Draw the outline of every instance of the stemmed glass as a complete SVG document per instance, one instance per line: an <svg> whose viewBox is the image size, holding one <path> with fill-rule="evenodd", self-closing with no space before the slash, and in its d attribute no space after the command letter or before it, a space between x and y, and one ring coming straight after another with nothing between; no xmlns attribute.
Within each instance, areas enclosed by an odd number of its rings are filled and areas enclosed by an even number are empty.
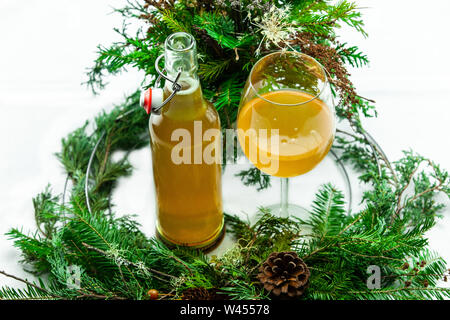
<svg viewBox="0 0 450 320"><path fill-rule="evenodd" d="M331 88L323 67L313 58L301 53L290 51L278 51L265 56L258 61L252 69L248 78L241 97L237 122L237 131L238 139L242 149L247 157L257 168L266 173L273 176L281 177L281 203L269 207L272 213L284 217L291 215L300 216L306 211L298 206L289 204L288 198L289 178L303 174L311 170L322 161L331 148L335 134L335 112Z"/></svg>

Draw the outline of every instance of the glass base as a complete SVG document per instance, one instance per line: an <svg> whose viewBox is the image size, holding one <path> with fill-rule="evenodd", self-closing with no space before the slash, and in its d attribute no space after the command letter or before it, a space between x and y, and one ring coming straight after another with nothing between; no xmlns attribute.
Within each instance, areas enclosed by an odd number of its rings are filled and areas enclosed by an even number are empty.
<svg viewBox="0 0 450 320"><path fill-rule="evenodd" d="M171 248L178 246L184 247L188 248L201 250L202 252L207 253L213 250L218 246L219 246L223 239L224 239L225 233L226 228L224 223L222 223L222 227L214 236L207 240L202 243L190 244L176 243L170 240L166 237L156 228L156 237L161 241L167 246Z"/></svg>
<svg viewBox="0 0 450 320"><path fill-rule="evenodd" d="M287 207L282 208L281 204L276 204L268 206L264 206L264 208L270 210L271 214L277 217L281 217L285 218L290 217L295 217L300 219L304 221L308 220L310 216L310 212L305 208L301 206L293 204L287 204ZM310 234L311 230L309 226L302 226L300 234L306 236ZM249 220L252 224L256 222L258 218L258 215L262 212L258 211L253 214L254 215L249 216Z"/></svg>
<svg viewBox="0 0 450 320"><path fill-rule="evenodd" d="M280 204L276 204L266 207L266 208L270 210L272 214L278 217L285 217L283 218L292 217L296 217L305 220L309 217L309 211L306 209L300 206L293 204L287 204L287 206L283 206Z"/></svg>

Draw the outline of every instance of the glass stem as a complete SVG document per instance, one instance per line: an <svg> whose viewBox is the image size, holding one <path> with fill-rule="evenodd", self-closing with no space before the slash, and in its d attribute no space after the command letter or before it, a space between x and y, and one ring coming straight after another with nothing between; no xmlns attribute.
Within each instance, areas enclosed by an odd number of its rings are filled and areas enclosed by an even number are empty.
<svg viewBox="0 0 450 320"><path fill-rule="evenodd" d="M288 217L289 215L288 209L289 203L288 205L289 187L289 179L287 178L281 178L281 195L280 214L279 212L280 217Z"/></svg>

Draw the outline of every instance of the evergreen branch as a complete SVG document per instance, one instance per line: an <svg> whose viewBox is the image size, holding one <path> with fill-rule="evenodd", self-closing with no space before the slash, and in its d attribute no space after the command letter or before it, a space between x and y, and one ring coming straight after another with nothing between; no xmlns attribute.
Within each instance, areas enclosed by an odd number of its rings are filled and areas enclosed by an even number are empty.
<svg viewBox="0 0 450 320"><path fill-rule="evenodd" d="M343 62L347 62L348 63L353 67L361 67L367 65L369 62L367 55L363 54L359 49L357 46L346 47L347 43L342 43L344 44L339 44L336 48L337 52L340 56Z"/></svg>
<svg viewBox="0 0 450 320"><path fill-rule="evenodd" d="M4 271L0 270L0 274L26 284L27 286L32 287L36 289L41 292L45 293L48 296L55 298L61 299L65 299L64 297L57 295L51 292L44 288L26 280L7 273Z"/></svg>
<svg viewBox="0 0 450 320"><path fill-rule="evenodd" d="M240 40L234 37L235 30L234 29L234 23L229 17L216 13L203 12L202 14L194 17L194 22L198 28L205 30L209 36L213 38L218 44L224 48L233 49L237 47L242 45L245 41Z"/></svg>
<svg viewBox="0 0 450 320"><path fill-rule="evenodd" d="M229 66L231 61L230 59L225 59L227 60L213 61L209 61L205 63L200 63L199 65L199 69L198 73L200 77L202 77L203 80L208 81L212 81L217 79Z"/></svg>
<svg viewBox="0 0 450 320"><path fill-rule="evenodd" d="M236 176L240 178L243 184L247 186L257 186L257 190L260 191L266 189L271 186L270 180L270 176L262 172L258 169L254 167L251 168L247 170L243 170L236 174Z"/></svg>
<svg viewBox="0 0 450 320"><path fill-rule="evenodd" d="M178 19L177 15L176 17L176 12L171 10L165 10L163 11L162 12L162 19L170 29L171 31L176 32L185 32L189 33L191 28L188 24L188 20L184 20Z"/></svg>
<svg viewBox="0 0 450 320"><path fill-rule="evenodd" d="M104 300L110 300L111 298L115 300L128 300L124 297L116 296L111 297L111 296L95 294L96 293L89 293L83 291L83 290L79 290L77 291L81 294L75 298L79 299L83 299L81 298L87 299L91 299L91 298L95 299Z"/></svg>
<svg viewBox="0 0 450 320"><path fill-rule="evenodd" d="M321 235L322 239L329 234L336 234L338 230L341 230L341 223L345 220L344 214L345 210L343 206L343 194L330 185L328 184L323 187L318 193L314 201L310 219L306 224L311 226L315 234Z"/></svg>
<svg viewBox="0 0 450 320"><path fill-rule="evenodd" d="M127 264L125 265L130 265L138 269L142 270L143 268L150 273L154 273L159 275L174 279L176 279L176 277L159 271L145 266L141 264L137 264L132 262L125 259L122 259L122 263ZM82 245L90 250L96 251L106 257L110 258L112 256L106 252L102 250L92 246L85 243L82 243ZM159 277L155 275L152 275L159 280L168 282L168 280Z"/></svg>
<svg viewBox="0 0 450 320"><path fill-rule="evenodd" d="M386 294L390 294L398 292L409 292L413 291L432 292L442 292L446 294L446 296L450 296L450 289L446 288L420 287L404 287L400 288L391 288L378 290L376 289L369 291L350 291L349 294L356 295L361 295L359 294L367 295Z"/></svg>
<svg viewBox="0 0 450 320"><path fill-rule="evenodd" d="M374 256L363 254L349 250L345 248L342 246L340 246L340 249L345 251L353 255L366 258L377 259L384 259L397 261L401 262L404 260L381 255L375 256Z"/></svg>
<svg viewBox="0 0 450 320"><path fill-rule="evenodd" d="M223 108L237 108L240 100L241 91L242 91L241 87L242 83L238 79L230 78L221 85L220 90L215 101L216 109L220 110Z"/></svg>

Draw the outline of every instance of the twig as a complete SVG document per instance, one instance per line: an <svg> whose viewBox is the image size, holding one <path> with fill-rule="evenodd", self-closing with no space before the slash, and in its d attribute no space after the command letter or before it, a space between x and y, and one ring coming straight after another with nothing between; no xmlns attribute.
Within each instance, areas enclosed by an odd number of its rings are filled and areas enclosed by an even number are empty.
<svg viewBox="0 0 450 320"><path fill-rule="evenodd" d="M181 264L189 271L190 275L193 275L193 273L191 269L187 264L175 256L174 257L173 255L169 257L173 259L177 262Z"/></svg>
<svg viewBox="0 0 450 320"><path fill-rule="evenodd" d="M355 224L365 215L363 214L361 214L361 215L351 223L348 225L342 230L340 232L337 236L339 237L341 235Z"/></svg>
<svg viewBox="0 0 450 320"><path fill-rule="evenodd" d="M379 162L378 161L378 157L375 155L377 154L380 156L387 167L390 171L395 184L397 185L398 183L398 179L394 169L392 168L391 164L386 155L380 147L368 132L364 130L364 132L360 132L360 134L364 137L362 138L350 133L343 130L337 129L336 131L343 134L350 136L358 141L364 140L369 146L371 148L378 166L380 168ZM351 124L353 128L355 123L351 122L350 121L350 126ZM378 173L381 173L380 169ZM354 131L358 132L357 130Z"/></svg>
<svg viewBox="0 0 450 320"><path fill-rule="evenodd" d="M123 300L127 300L127 298L118 296L111 296L101 295L93 293L86 293L81 290L78 290L78 292L82 295L76 297L79 298L94 298L107 300L108 299Z"/></svg>
<svg viewBox="0 0 450 320"><path fill-rule="evenodd" d="M388 289L382 290L362 291L349 291L350 294L372 293L393 293L401 291L434 291L449 292L450 288L427 287L414 288L408 287L402 287L404 288Z"/></svg>
<svg viewBox="0 0 450 320"><path fill-rule="evenodd" d="M327 245L323 247L319 248L316 249L307 255L302 258L304 260L311 257L313 255L317 253L326 249L332 245L330 244L331 245Z"/></svg>
<svg viewBox="0 0 450 320"><path fill-rule="evenodd" d="M94 251L95 251L106 257L110 256L104 251L83 242L82 245L88 249ZM144 268L151 273L159 274L159 275L168 277L174 279L178 277L176 277L148 267ZM137 268L141 267L137 264L130 261L124 259L124 261L128 264L133 266ZM156 278L162 281L168 282L168 280L159 277L155 275L152 275Z"/></svg>
<svg viewBox="0 0 450 320"><path fill-rule="evenodd" d="M445 273L441 274L425 273L410 273L406 274L401 274L389 275L381 276L381 278L388 278L405 277L409 277L426 276L432 276L438 278L442 278L447 275Z"/></svg>
<svg viewBox="0 0 450 320"><path fill-rule="evenodd" d="M403 210L406 205L416 200L422 196L430 192L432 192L436 190L440 190L440 188L443 184L445 182L441 179L437 178L438 182L438 184L419 193L415 195L411 198L406 201L405 201L403 205L400 204L402 196L402 195L406 189L410 184L414 175L418 169L420 164L419 162L419 164L414 170L410 176L408 181L404 188L401 191L398 200L397 205L397 209L391 220L391 222L398 216L401 210ZM430 166L432 166L432 163L428 160Z"/></svg>
<svg viewBox="0 0 450 320"><path fill-rule="evenodd" d="M358 141L362 140L362 138L357 136L356 135L340 129L336 129L336 132L344 134L354 138L354 139Z"/></svg>
<svg viewBox="0 0 450 320"><path fill-rule="evenodd" d="M409 177L408 181L405 185L400 192L398 196L397 207L397 209L394 214L391 218L391 224L392 224L395 218L399 216L400 211L405 207L401 205L401 201L404 193L412 181L413 177L417 171L420 165L420 162L419 165L414 169Z"/></svg>
<svg viewBox="0 0 450 320"><path fill-rule="evenodd" d="M412 198L407 201L407 203L408 203L417 199L427 193L440 189L441 186L443 185L444 181L438 178L439 183L433 187L426 190L418 194L417 194Z"/></svg>
<svg viewBox="0 0 450 320"><path fill-rule="evenodd" d="M111 145L111 137L113 132L113 128L110 133L108 135L106 139L106 146L104 158L101 164L99 171L99 175L103 173L105 169L109 156ZM96 186L95 190L98 190L98 186Z"/></svg>
<svg viewBox="0 0 450 320"><path fill-rule="evenodd" d="M368 141L377 151L385 163L388 168L391 172L393 179L396 185L398 184L398 178L395 171L392 167L391 164L383 150L381 148L373 137L365 130L364 129L364 134L368 136L372 141Z"/></svg>
<svg viewBox="0 0 450 320"><path fill-rule="evenodd" d="M63 297L52 293L46 289L39 286L24 279L12 275L0 270L0 274L4 275L5 276L16 280L26 284L29 286L34 287L34 288L46 293L47 294L50 296L61 299L66 299Z"/></svg>
<svg viewBox="0 0 450 320"><path fill-rule="evenodd" d="M397 261L401 261L403 260L395 258L383 256L374 256L362 254L355 252L352 251L347 249L340 246L339 247L339 248L351 254L355 254L354 255L363 257L367 258L384 259L392 260Z"/></svg>

